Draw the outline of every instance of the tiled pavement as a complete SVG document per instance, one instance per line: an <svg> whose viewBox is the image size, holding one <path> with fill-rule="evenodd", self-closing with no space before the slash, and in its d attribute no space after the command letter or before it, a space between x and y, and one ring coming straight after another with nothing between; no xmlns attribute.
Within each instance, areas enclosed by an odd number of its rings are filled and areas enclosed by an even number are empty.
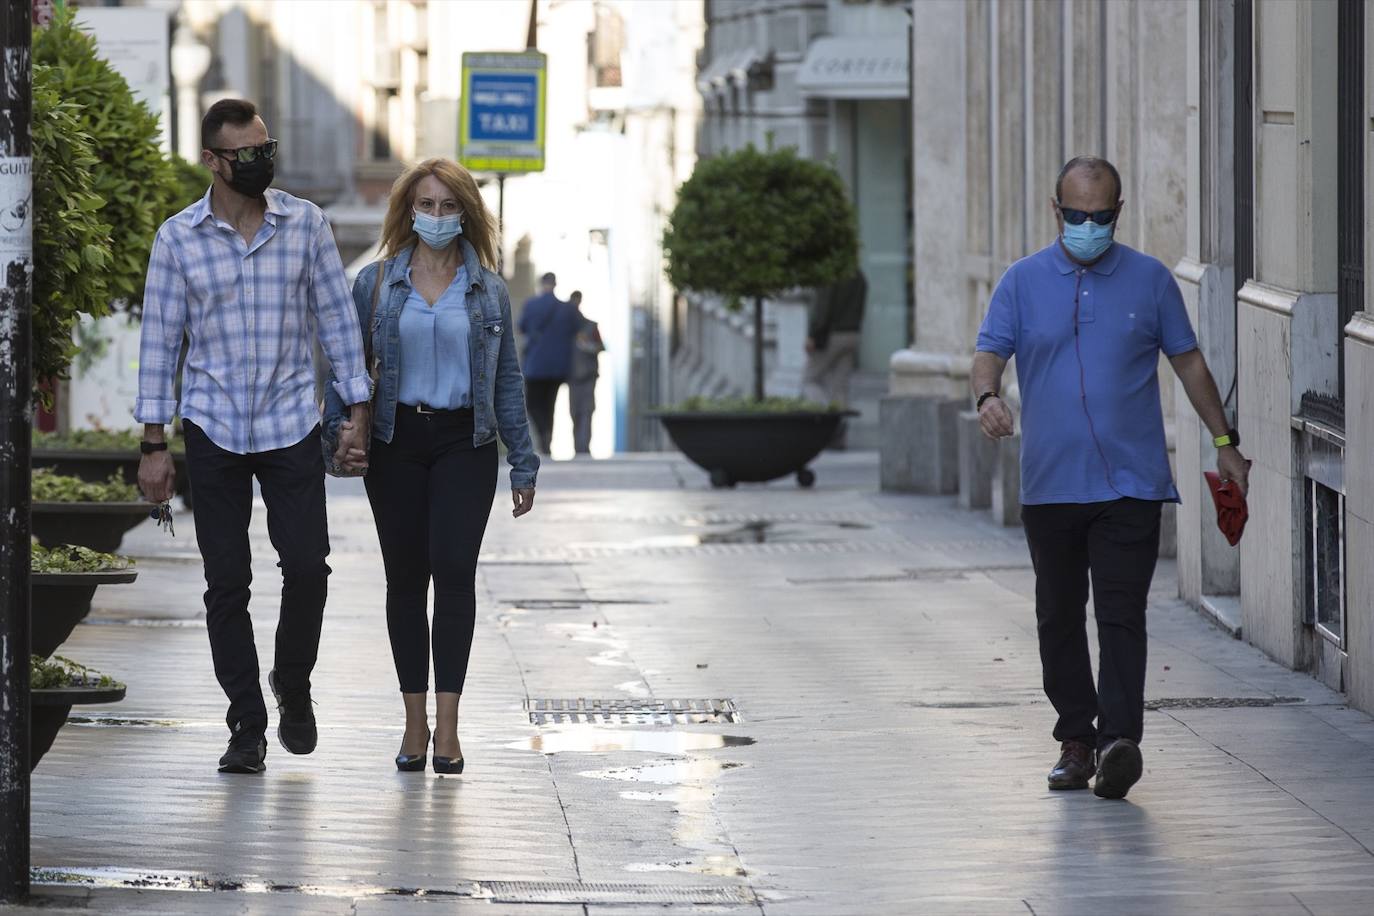
<svg viewBox="0 0 1374 916"><path fill-rule="evenodd" d="M263 778L219 776L212 767L223 745L223 701L211 673L200 604L201 579L189 516L173 541L144 525L123 546L141 559L137 584L98 591L93 616L61 651L128 680L128 699L67 727L33 779L34 859L47 909L105 913L518 913L763 912L771 914L1374 914L1374 722L1307 677L1283 670L1174 601L1172 568L1161 566L1151 616L1150 699L1293 697L1273 707L1196 708L1169 703L1147 714L1147 775L1125 803L1045 790L1053 713L1041 697L1026 552L1020 534L958 510L951 499L879 495L872 454L824 459L814 492L784 484L711 492L701 474L670 455L552 466L544 472L534 515L514 522L498 501L480 574L478 631L461 727L469 771L458 779L393 771L401 721L381 609L383 589L370 518L357 481L330 481L334 576L315 690L323 735L315 756L293 758L272 744ZM732 698L742 721L722 725L538 727L528 721L526 698ZM277 581L261 511L254 521L260 643L270 645Z"/></svg>

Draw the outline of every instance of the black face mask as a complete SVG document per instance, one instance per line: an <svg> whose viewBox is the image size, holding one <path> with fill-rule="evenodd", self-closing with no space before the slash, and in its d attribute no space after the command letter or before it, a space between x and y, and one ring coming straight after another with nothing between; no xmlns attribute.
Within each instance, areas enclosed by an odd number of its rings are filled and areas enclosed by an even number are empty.
<svg viewBox="0 0 1374 916"><path fill-rule="evenodd" d="M234 160L230 161L231 171L231 178L226 181L229 187L236 192L247 197L254 198L260 197L271 184L274 177L274 161L260 156L253 161L245 163Z"/></svg>

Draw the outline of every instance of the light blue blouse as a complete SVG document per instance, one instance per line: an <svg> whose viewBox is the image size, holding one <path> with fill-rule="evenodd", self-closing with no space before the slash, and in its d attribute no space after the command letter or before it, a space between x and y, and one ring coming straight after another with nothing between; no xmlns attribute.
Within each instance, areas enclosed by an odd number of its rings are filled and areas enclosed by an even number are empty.
<svg viewBox="0 0 1374 916"><path fill-rule="evenodd" d="M451 284L431 307L413 287L403 307L399 320L400 356L398 402L411 405L421 404L440 409L471 408L470 323L466 308L466 292L469 285L466 269L460 265ZM408 268L406 281L410 284L410 272Z"/></svg>

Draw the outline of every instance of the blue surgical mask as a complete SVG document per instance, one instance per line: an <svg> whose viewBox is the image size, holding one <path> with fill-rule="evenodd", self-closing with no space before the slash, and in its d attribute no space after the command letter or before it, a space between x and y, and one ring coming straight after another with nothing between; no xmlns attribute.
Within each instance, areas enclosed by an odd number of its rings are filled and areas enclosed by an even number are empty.
<svg viewBox="0 0 1374 916"><path fill-rule="evenodd" d="M1073 257L1082 262L1092 262L1101 256L1112 243L1113 239L1115 223L1100 225L1089 219L1078 225L1063 223L1062 238L1064 247Z"/></svg>
<svg viewBox="0 0 1374 916"><path fill-rule="evenodd" d="M418 236L432 249L441 250L447 247L453 239L462 233L460 214L438 217L416 211L413 215L413 226Z"/></svg>

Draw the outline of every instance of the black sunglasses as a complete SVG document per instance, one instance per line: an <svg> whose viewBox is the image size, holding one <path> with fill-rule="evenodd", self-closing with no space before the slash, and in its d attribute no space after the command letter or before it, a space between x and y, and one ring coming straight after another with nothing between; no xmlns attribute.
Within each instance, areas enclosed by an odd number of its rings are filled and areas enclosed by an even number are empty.
<svg viewBox="0 0 1374 916"><path fill-rule="evenodd" d="M251 163L260 157L269 160L274 159L278 145L278 140L270 139L262 145L236 148L210 148L212 152L229 161L237 161L241 163Z"/></svg>
<svg viewBox="0 0 1374 916"><path fill-rule="evenodd" d="M1090 219L1098 225L1109 225L1115 220L1117 213L1117 208L1106 209L1097 211L1087 211L1063 207L1062 205L1056 204L1065 222L1071 225L1080 225Z"/></svg>

